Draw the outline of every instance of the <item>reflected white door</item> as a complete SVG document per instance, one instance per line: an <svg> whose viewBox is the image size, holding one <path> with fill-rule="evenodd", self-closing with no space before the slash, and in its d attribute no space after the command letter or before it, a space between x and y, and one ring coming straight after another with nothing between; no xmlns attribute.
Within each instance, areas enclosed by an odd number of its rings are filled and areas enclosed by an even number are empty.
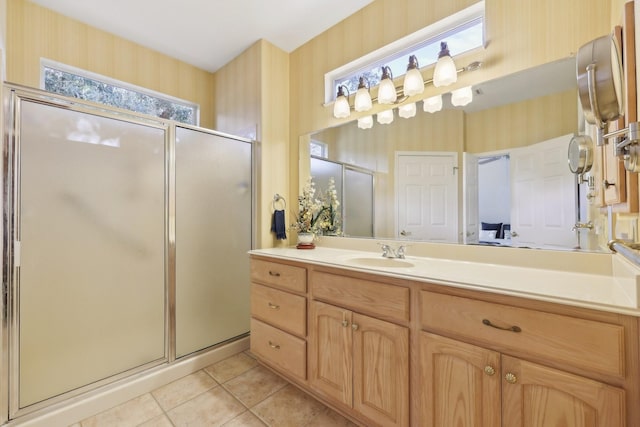
<svg viewBox="0 0 640 427"><path fill-rule="evenodd" d="M479 239L478 232L479 203L478 170L478 157L470 153L463 153L463 192L464 196L463 203L463 240L465 244L478 243Z"/></svg>
<svg viewBox="0 0 640 427"><path fill-rule="evenodd" d="M397 237L401 238L406 237L413 239L438 242L458 242L457 153L400 153L396 155L397 209Z"/></svg>
<svg viewBox="0 0 640 427"><path fill-rule="evenodd" d="M534 245L538 247L572 247L577 245L577 237L572 228L576 221L577 194L575 177L570 172L566 162L567 148L572 135L566 135L510 152L511 154L512 206L512 238L514 243L520 245Z"/></svg>

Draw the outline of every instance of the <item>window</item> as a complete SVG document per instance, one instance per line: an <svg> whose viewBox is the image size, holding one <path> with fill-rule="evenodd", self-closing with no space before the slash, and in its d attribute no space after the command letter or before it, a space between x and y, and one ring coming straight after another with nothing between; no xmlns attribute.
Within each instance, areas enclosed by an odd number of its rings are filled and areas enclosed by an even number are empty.
<svg viewBox="0 0 640 427"><path fill-rule="evenodd" d="M329 73L325 76L326 102L332 102L335 98L339 85L345 85L352 95L357 91L360 76L364 77L369 81L370 87L378 86L381 78L381 67L385 65L390 67L394 78L401 77L406 73L409 55L416 55L421 68L434 64L437 60L440 49L440 42L446 41L452 56L456 56L480 47L484 46L484 0L468 8L426 27L419 31L399 40Z"/></svg>
<svg viewBox="0 0 640 427"><path fill-rule="evenodd" d="M45 90L63 95L150 115L165 119L170 119L186 124L199 125L199 105L175 98L149 90L72 67L43 59L41 74L42 81L41 87Z"/></svg>
<svg viewBox="0 0 640 427"><path fill-rule="evenodd" d="M313 156L323 158L328 158L328 147L326 143L314 140L310 140L310 155Z"/></svg>

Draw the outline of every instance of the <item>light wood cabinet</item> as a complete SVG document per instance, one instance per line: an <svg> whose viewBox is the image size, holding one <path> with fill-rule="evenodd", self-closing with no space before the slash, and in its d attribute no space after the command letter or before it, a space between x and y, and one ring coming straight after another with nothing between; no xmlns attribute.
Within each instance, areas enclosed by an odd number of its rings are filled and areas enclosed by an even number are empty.
<svg viewBox="0 0 640 427"><path fill-rule="evenodd" d="M498 353L488 349L421 331L420 343L421 353L421 382L426 385L421 394L421 417L425 426L442 427L510 427L579 426L590 427L625 426L625 390L596 381Z"/></svg>
<svg viewBox="0 0 640 427"><path fill-rule="evenodd" d="M307 377L307 344L306 340L307 328L306 268L303 267L253 258L251 262L251 336L250 347L252 352L257 358L278 372L304 382Z"/></svg>
<svg viewBox="0 0 640 427"><path fill-rule="evenodd" d="M532 427L563 426L588 427L635 427L640 416L640 357L640 323L636 317L512 296L496 294L362 272L265 257L252 257L252 301L251 348L259 361L326 404L362 426L479 427Z"/></svg>
<svg viewBox="0 0 640 427"><path fill-rule="evenodd" d="M356 413L370 420L370 425L393 426L409 426L409 332L408 328L317 301L312 301L310 312L311 316L309 365L311 386L326 396L354 409Z"/></svg>
<svg viewBox="0 0 640 427"><path fill-rule="evenodd" d="M502 372L503 384L502 393L503 425L511 427L578 426L592 427L625 426L625 394L624 390L582 377L508 356L502 356L503 364Z"/></svg>
<svg viewBox="0 0 640 427"><path fill-rule="evenodd" d="M420 365L421 369L420 382L421 386L420 407L421 411L420 418L422 425L437 427L459 426L470 427L501 427L500 372L500 353L480 347L425 332L420 332Z"/></svg>

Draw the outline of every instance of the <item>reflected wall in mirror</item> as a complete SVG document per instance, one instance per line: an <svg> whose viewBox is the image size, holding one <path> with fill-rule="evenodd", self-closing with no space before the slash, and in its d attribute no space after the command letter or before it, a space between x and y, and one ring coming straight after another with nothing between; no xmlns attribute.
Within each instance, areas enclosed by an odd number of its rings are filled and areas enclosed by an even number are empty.
<svg viewBox="0 0 640 427"><path fill-rule="evenodd" d="M571 249L580 247L580 233L572 230L587 202L580 194L578 185L567 164L567 148L572 135L578 133L581 118L578 113L574 58L567 59L473 86L474 98L472 103L462 108L451 106L449 96L443 95L445 103L443 110L433 114L421 112L409 119L396 118L390 125L375 124L371 130L358 129L356 121L301 137L301 180L309 174L318 179L318 160L341 166L342 171L351 168L368 171L373 175L373 204L358 203L359 212L343 212L345 225L365 218L373 220L373 233L345 230L345 236L403 239L440 242L467 243ZM310 163L308 154L310 141L324 148L322 156ZM401 184L402 177L422 173L422 188L417 189L413 183ZM405 155L424 162L422 166L402 160ZM500 225L495 234L484 232L489 224ZM412 202L407 214L403 214L403 200ZM447 232L436 232L437 227L449 227ZM453 187L447 184L448 179L454 181ZM344 196L345 208L350 198ZM371 205L371 212L363 213Z"/></svg>

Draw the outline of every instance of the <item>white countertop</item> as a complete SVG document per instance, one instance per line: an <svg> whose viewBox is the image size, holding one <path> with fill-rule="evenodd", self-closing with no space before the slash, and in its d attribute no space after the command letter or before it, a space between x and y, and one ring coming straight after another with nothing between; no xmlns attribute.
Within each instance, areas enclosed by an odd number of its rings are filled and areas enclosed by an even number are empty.
<svg viewBox="0 0 640 427"><path fill-rule="evenodd" d="M386 263L380 252L374 252L317 247L312 250L299 250L294 247L251 250L250 254L266 256L377 274L462 288L522 297L637 316L640 316L639 286L640 282L640 271L619 255L612 255L612 275L593 274L537 268L517 267L505 265L425 257L408 256L403 260L402 266L369 266L362 263Z"/></svg>

